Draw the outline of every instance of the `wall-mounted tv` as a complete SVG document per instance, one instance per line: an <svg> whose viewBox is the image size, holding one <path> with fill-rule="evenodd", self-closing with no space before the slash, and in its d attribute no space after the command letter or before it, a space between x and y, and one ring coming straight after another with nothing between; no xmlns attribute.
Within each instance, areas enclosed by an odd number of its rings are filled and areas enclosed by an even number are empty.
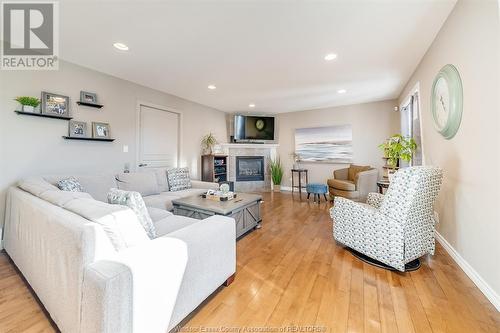
<svg viewBox="0 0 500 333"><path fill-rule="evenodd" d="M274 141L275 123L275 118L270 116L265 116L235 115L234 122L234 137L235 141L254 142Z"/></svg>

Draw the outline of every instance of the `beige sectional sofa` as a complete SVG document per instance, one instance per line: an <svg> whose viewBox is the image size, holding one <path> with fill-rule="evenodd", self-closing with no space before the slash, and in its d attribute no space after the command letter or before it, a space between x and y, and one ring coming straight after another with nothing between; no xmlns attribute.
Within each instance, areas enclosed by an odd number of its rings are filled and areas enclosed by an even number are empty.
<svg viewBox="0 0 500 333"><path fill-rule="evenodd" d="M155 177L162 172L144 174L77 176L86 193L61 191L53 185L64 176L49 176L26 179L8 190L4 231L4 245L5 249L37 295L61 332L167 332L172 329L236 272L235 220L221 216L212 216L202 221L174 215L166 209L173 198L201 192L200 188L168 193L168 188ZM150 240L136 215L129 207L106 204L106 195L111 187L139 190L151 206L147 207L158 237ZM195 187L215 188L214 184L193 181Z"/></svg>
<svg viewBox="0 0 500 333"><path fill-rule="evenodd" d="M197 180L191 180L192 187L188 189L177 191L170 191L166 176L166 168L156 168L143 172L114 174L90 175L54 175L42 176L45 180L54 185L61 179L73 176L80 182L87 193L91 194L94 199L105 202L107 201L107 194L110 188L116 188L126 190L139 192L142 196L147 206L172 211L172 200L189 196L202 194L209 189L218 189L218 183L205 182Z"/></svg>

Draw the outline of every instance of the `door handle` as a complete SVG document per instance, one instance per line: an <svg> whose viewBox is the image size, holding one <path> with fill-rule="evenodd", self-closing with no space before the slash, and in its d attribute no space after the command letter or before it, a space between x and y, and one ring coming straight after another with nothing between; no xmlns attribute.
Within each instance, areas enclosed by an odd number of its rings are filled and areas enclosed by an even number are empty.
<svg viewBox="0 0 500 333"><path fill-rule="evenodd" d="M142 163L137 166L142 167L144 167L148 165L149 164Z"/></svg>

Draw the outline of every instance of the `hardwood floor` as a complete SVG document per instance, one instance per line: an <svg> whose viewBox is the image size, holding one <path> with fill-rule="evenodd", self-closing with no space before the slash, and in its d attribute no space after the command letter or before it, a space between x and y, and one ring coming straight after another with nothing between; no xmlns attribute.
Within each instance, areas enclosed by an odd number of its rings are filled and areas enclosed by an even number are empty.
<svg viewBox="0 0 500 333"><path fill-rule="evenodd" d="M347 251L335 243L332 237L332 225L328 212L330 205L323 201L320 205L304 200L299 202L298 195L266 193L263 208L264 226L239 240L237 246L238 262L236 279L228 288L222 288L201 306L180 329L186 332L207 332L211 329L221 332L243 332L239 328L247 328L245 332L406 332L500 332L500 315L442 248L438 244L436 256L422 259L423 264L419 270L405 274L386 271L366 264L356 259ZM27 332L54 331L46 317L4 253L0 258L0 332Z"/></svg>

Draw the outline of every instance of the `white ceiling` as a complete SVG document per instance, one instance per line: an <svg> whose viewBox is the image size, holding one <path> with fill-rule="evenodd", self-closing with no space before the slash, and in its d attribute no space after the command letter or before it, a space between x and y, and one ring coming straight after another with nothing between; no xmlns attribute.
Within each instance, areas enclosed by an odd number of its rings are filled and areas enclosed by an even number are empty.
<svg viewBox="0 0 500 333"><path fill-rule="evenodd" d="M397 97L452 9L457 0L395 0L287 1L268 0L198 1L183 0L171 1L127 1L65 0L60 2L60 54L63 59L228 112L250 111L248 103L256 103L254 112L271 113L285 112L389 99ZM117 41L127 44L131 50L124 52L114 49L112 44ZM339 58L330 62L323 60L326 53L337 53ZM208 84L216 84L217 90L207 89ZM347 94L337 94L338 89L347 89Z"/></svg>

